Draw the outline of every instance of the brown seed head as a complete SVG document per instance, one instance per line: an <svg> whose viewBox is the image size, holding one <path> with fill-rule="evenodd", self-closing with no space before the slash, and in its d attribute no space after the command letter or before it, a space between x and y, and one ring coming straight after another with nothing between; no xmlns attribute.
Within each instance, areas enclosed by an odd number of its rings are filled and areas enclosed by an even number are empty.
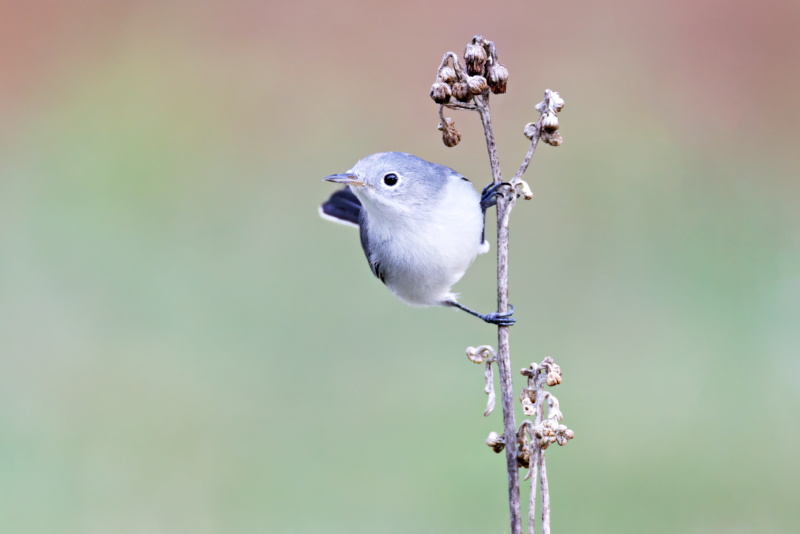
<svg viewBox="0 0 800 534"><path fill-rule="evenodd" d="M438 104L444 104L449 102L452 93L450 88L446 83L437 82L432 85L430 93L431 98Z"/></svg>
<svg viewBox="0 0 800 534"><path fill-rule="evenodd" d="M467 83L465 82L458 82L453 85L452 92L453 96L458 100L462 102L467 102L472 98L472 94Z"/></svg>
<svg viewBox="0 0 800 534"><path fill-rule="evenodd" d="M523 450L518 450L517 455L517 462L518 466L526 469L530 467L530 453L526 446Z"/></svg>
<svg viewBox="0 0 800 534"><path fill-rule="evenodd" d="M470 75L478 75L483 73L484 67L487 60L487 55L485 49L480 44L470 43L465 48L464 56L467 70Z"/></svg>
<svg viewBox="0 0 800 534"><path fill-rule="evenodd" d="M528 123L524 128L523 132L526 138L530 139L531 141L536 134L537 130L537 124L535 123Z"/></svg>
<svg viewBox="0 0 800 534"><path fill-rule="evenodd" d="M439 123L438 129L443 132L443 143L448 147L453 147L457 145L461 140L461 136L454 126L453 120L449 118L445 118L445 124Z"/></svg>
<svg viewBox="0 0 800 534"><path fill-rule="evenodd" d="M561 383L561 376L556 373L552 372L551 372L547 374L546 379L547 385L551 387L555 386Z"/></svg>
<svg viewBox="0 0 800 534"><path fill-rule="evenodd" d="M440 74L440 79L443 83L450 84L454 82L456 78L456 74L453 68L447 66L442 68Z"/></svg>
<svg viewBox="0 0 800 534"><path fill-rule="evenodd" d="M559 122L557 116L552 112L548 112L543 116L541 126L544 131L552 132L559 128Z"/></svg>
<svg viewBox="0 0 800 534"><path fill-rule="evenodd" d="M552 146L558 146L562 144L563 140L561 136L558 132L542 132L541 140L546 143Z"/></svg>
<svg viewBox="0 0 800 534"><path fill-rule="evenodd" d="M483 76L478 75L474 76L470 76L467 81L469 89L472 94L478 95L485 91L488 87L486 80Z"/></svg>
<svg viewBox="0 0 800 534"><path fill-rule="evenodd" d="M491 447L496 453L500 453L504 449L505 445L504 438L495 432L490 432L487 438L486 442L487 446Z"/></svg>
<svg viewBox="0 0 800 534"><path fill-rule="evenodd" d="M501 64L494 64L487 68L487 82L493 93L497 94L501 94L506 92L507 83L509 74L505 66Z"/></svg>

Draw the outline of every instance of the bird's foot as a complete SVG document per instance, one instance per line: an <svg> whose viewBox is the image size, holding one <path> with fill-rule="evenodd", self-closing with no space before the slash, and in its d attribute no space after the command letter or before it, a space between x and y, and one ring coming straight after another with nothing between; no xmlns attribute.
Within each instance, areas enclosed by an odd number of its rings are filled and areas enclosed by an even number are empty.
<svg viewBox="0 0 800 534"><path fill-rule="evenodd" d="M485 212L490 207L495 205L497 201L497 196L502 194L499 189L504 186L511 186L511 184L507 182L502 182L497 184L491 183L482 190L480 202L481 209Z"/></svg>
<svg viewBox="0 0 800 534"><path fill-rule="evenodd" d="M509 304L510 311L506 312L493 312L483 315L479 315L480 318L486 322L492 324L499 326L511 326L516 323L516 319L510 317L514 312L514 306Z"/></svg>

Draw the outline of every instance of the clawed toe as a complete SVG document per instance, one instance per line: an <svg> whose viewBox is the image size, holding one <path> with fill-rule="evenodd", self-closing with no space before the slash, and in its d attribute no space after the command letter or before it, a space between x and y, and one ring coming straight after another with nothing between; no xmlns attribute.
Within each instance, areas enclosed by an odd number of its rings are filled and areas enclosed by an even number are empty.
<svg viewBox="0 0 800 534"><path fill-rule="evenodd" d="M481 207L484 211L490 207L496 204L497 200L496 197L500 194L499 189L503 186L510 186L511 184L507 182L502 182L497 184L491 183L482 190L480 203Z"/></svg>
<svg viewBox="0 0 800 534"><path fill-rule="evenodd" d="M506 312L493 312L480 316L485 322L499 326L510 326L515 324L516 320L510 316L514 313L514 309L513 305L509 305L510 310Z"/></svg>

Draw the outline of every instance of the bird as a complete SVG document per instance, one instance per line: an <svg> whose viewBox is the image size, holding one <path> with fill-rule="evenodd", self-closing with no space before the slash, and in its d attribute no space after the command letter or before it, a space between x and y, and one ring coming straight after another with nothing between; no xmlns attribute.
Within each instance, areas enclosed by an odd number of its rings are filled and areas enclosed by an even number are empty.
<svg viewBox="0 0 800 534"><path fill-rule="evenodd" d="M440 306L460 309L489 323L500 326L512 326L515 322L512 305L507 312L479 313L459 303L451 289L462 277L477 255L487 253L490 244L485 240L485 214L487 209L496 203L500 188L508 183L488 184L479 195L468 179L447 166L432 163L407 153L397 152L381 152L364 157L346 172L327 176L323 181L345 185L319 206L319 214L325 219L359 228L361 245L372 273L400 300L412 306Z"/></svg>

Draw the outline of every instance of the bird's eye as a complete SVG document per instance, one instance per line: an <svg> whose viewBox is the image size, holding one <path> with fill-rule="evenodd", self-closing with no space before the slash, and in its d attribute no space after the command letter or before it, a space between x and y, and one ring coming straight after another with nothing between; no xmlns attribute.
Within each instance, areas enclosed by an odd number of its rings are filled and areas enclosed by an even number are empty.
<svg viewBox="0 0 800 534"><path fill-rule="evenodd" d="M398 182L398 178L396 174L392 173L388 174L384 177L384 183L389 186L393 186Z"/></svg>

